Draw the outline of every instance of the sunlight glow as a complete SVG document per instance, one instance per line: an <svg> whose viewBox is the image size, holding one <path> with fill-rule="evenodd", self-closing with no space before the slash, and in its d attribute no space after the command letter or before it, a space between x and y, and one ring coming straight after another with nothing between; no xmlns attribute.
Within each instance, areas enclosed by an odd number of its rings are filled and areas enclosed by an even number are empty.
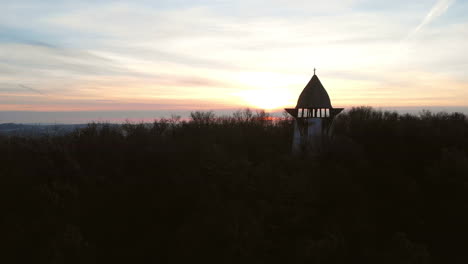
<svg viewBox="0 0 468 264"><path fill-rule="evenodd" d="M296 87L298 82L299 83L303 82L300 75L271 72L240 72L235 76L237 85L250 88L251 89L239 91L239 92L233 94L250 107L263 109L266 110L274 110L289 106L294 105L297 98L297 91L292 87Z"/></svg>
<svg viewBox="0 0 468 264"><path fill-rule="evenodd" d="M76 0L37 4L37 0L10 1L0 1L0 10L5 10L0 19L0 111L110 111L228 109L249 107L271 111L287 107L294 107L301 92L312 76L315 68L335 107L361 105L402 107L411 106L466 106L468 101L468 76L465 69L468 59L467 18L459 15L468 12L468 4L457 0L383 1L371 4L356 0L344 1L263 1L164 1L102 1L88 5Z"/></svg>
<svg viewBox="0 0 468 264"><path fill-rule="evenodd" d="M292 93L285 89L282 90L276 89L272 90L250 90L241 92L237 94L243 101L250 106L256 108L267 110L271 110L278 109L289 106L294 104L294 97Z"/></svg>

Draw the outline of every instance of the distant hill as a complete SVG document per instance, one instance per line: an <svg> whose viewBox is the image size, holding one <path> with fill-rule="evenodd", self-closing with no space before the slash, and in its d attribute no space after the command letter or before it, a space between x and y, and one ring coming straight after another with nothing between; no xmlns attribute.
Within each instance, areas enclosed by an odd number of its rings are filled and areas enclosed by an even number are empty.
<svg viewBox="0 0 468 264"><path fill-rule="evenodd" d="M0 135L17 136L28 136L57 135L64 135L68 133L72 132L77 129L86 127L86 124L45 124L47 125L39 124L24 124L7 123L0 124Z"/></svg>

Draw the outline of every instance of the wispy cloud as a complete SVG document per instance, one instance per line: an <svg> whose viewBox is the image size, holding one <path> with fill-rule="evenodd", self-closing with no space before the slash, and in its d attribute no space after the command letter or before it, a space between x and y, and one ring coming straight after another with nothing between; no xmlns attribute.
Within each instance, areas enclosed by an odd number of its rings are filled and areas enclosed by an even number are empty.
<svg viewBox="0 0 468 264"><path fill-rule="evenodd" d="M18 95L18 94L24 97L26 95L31 95L31 91L33 94L46 95L44 92L38 89L30 87L30 86L22 84L6 83L0 83L0 94L1 92L3 96L7 94L11 96L12 95Z"/></svg>
<svg viewBox="0 0 468 264"><path fill-rule="evenodd" d="M21 84L19 84L19 88L20 87L26 90L31 91L35 93L42 94L40 95L45 95L45 93L37 89L33 88L32 87Z"/></svg>

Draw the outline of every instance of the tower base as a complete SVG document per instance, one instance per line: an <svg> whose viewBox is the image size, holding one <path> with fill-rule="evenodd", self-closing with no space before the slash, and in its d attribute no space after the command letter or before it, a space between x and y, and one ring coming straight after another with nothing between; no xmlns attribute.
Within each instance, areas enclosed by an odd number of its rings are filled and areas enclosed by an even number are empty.
<svg viewBox="0 0 468 264"><path fill-rule="evenodd" d="M327 130L325 125L325 121L321 118L305 118L303 119L295 119L294 124L294 129L292 149L293 154L299 155L297 154L307 153L313 155L320 153L322 149L323 145L323 141L327 134Z"/></svg>

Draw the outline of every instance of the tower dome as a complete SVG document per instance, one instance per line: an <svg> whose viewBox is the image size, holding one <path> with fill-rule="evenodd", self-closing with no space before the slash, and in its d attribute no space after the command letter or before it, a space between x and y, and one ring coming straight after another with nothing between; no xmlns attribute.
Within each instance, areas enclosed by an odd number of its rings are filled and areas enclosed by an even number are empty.
<svg viewBox="0 0 468 264"><path fill-rule="evenodd" d="M299 97L297 103L296 108L332 108L329 96L327 92L320 81L318 77L314 74L310 81L305 87Z"/></svg>

